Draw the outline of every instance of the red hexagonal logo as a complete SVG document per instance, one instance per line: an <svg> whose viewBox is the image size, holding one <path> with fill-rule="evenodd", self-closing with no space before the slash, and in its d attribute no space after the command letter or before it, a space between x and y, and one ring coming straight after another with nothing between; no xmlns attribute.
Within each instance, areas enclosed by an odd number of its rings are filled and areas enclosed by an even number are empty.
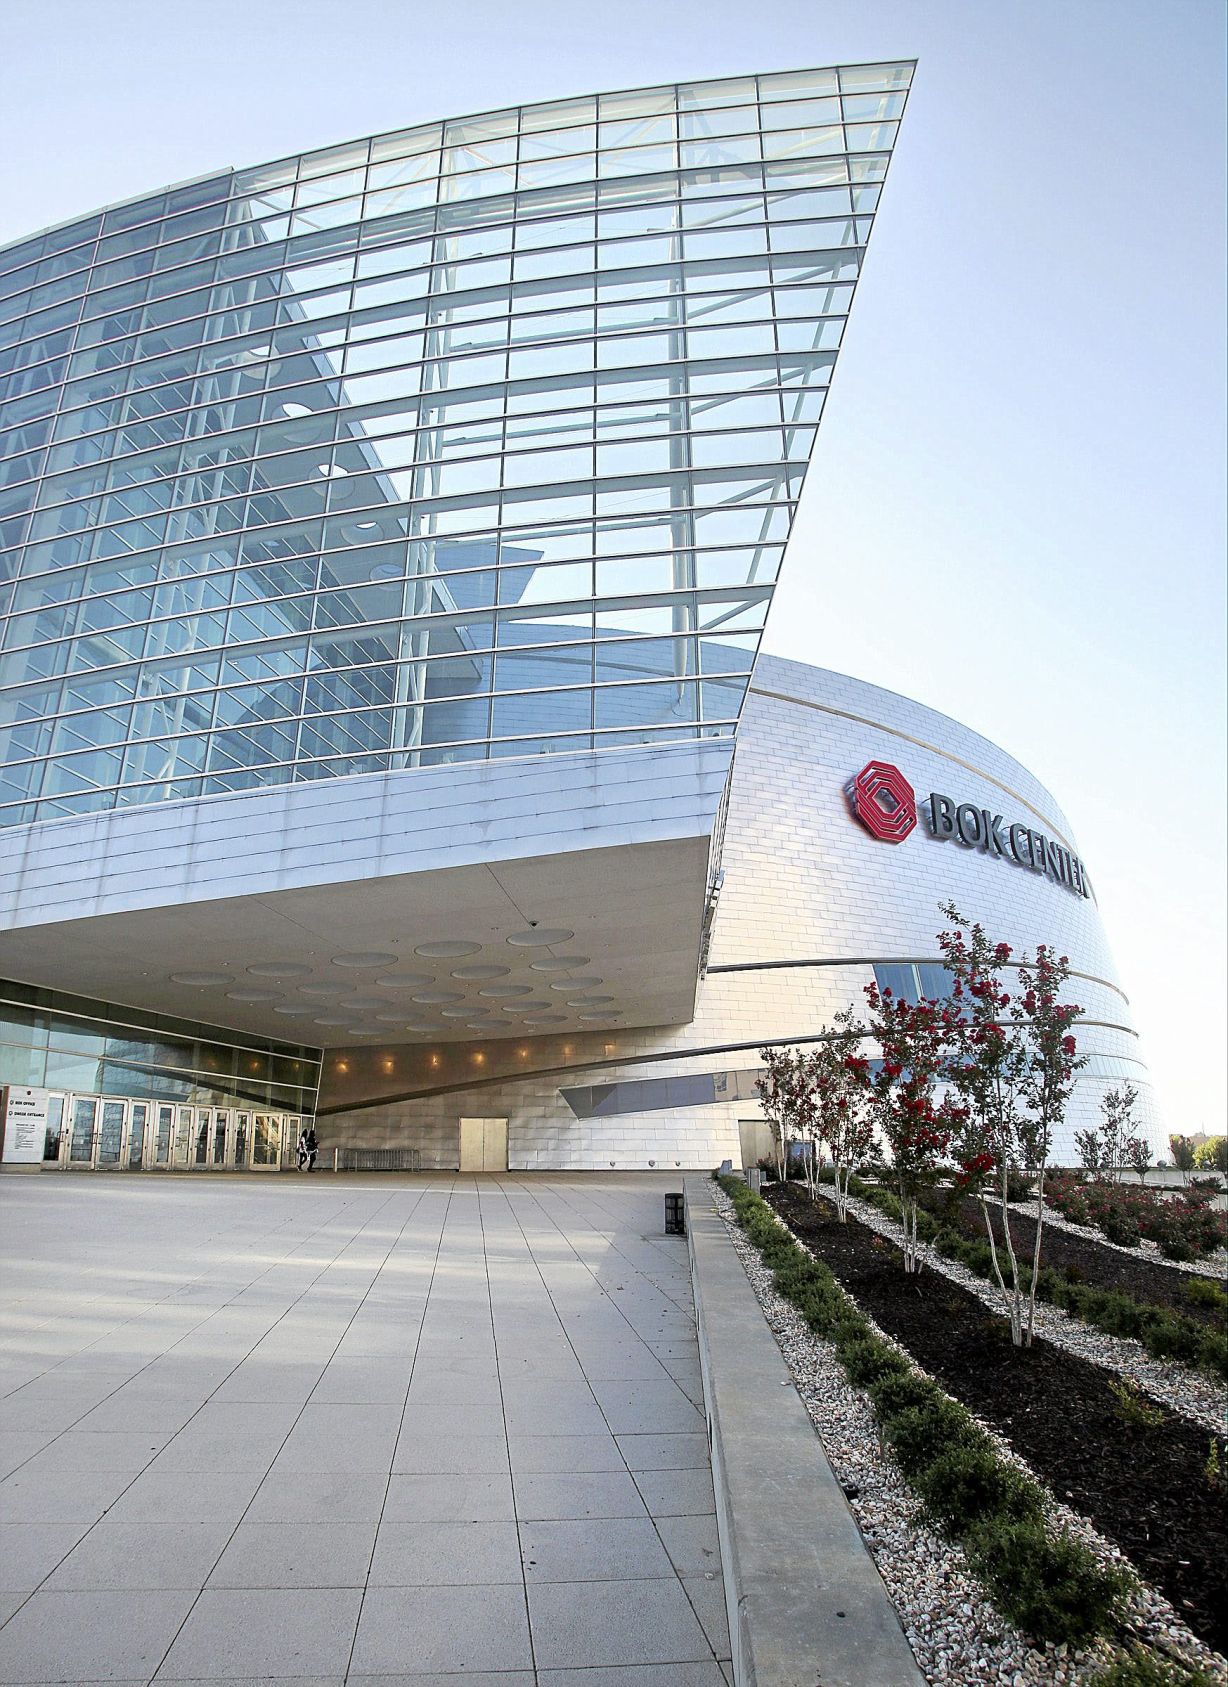
<svg viewBox="0 0 1228 1687"><path fill-rule="evenodd" d="M895 765L871 760L850 783L846 791L853 815L877 839L895 844L901 842L911 833L917 822L915 793L909 782Z"/></svg>

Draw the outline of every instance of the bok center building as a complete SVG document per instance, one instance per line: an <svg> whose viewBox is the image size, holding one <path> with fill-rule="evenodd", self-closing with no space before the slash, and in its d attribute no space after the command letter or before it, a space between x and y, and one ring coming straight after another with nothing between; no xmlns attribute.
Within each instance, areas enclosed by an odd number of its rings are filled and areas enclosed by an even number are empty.
<svg viewBox="0 0 1228 1687"><path fill-rule="evenodd" d="M0 249L0 1082L5 1085L5 1162L82 1169L280 1169L312 1120L326 1165L542 1169L706 1168L762 1152L757 1049L811 1039L873 979L910 995L947 989L933 939L947 898L1022 952L1049 941L1071 957L1088 1061L1056 1157L1069 1160L1106 1087L1135 1083L1155 1145L1160 1128L1085 866L1061 810L1027 770L957 722L873 686L759 653L765 624L908 95L912 64L894 62L652 87L436 122L166 189Z"/></svg>

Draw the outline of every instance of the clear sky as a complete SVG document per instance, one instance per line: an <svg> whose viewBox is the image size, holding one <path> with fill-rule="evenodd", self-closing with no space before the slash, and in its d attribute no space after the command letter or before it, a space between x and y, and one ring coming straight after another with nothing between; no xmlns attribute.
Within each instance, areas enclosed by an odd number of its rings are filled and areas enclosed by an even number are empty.
<svg viewBox="0 0 1228 1687"><path fill-rule="evenodd" d="M916 55L918 72L764 648L883 683L953 715L1003 745L1049 785L1070 818L1093 879L1170 1129L1225 1129L1224 297L1225 9L1221 0L605 0L450 0L0 0L4 98L0 105L0 241L172 182L434 118L620 86Z"/></svg>

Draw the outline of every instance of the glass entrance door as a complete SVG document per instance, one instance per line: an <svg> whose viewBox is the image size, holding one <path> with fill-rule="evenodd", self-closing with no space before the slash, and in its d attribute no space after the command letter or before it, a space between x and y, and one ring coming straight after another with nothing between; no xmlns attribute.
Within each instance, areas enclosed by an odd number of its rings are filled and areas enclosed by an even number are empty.
<svg viewBox="0 0 1228 1687"><path fill-rule="evenodd" d="M94 1163L97 1168L116 1169L121 1166L128 1107L127 1102L103 1098L100 1104Z"/></svg>
<svg viewBox="0 0 1228 1687"><path fill-rule="evenodd" d="M99 1103L96 1097L73 1097L71 1102L70 1125L66 1146L67 1152L67 1165L88 1167L94 1164L95 1131Z"/></svg>
<svg viewBox="0 0 1228 1687"><path fill-rule="evenodd" d="M52 1096L48 1118L46 1155L64 1168L125 1170L160 1169L242 1169L279 1170L283 1155L296 1141L300 1122L298 1116L100 1096Z"/></svg>

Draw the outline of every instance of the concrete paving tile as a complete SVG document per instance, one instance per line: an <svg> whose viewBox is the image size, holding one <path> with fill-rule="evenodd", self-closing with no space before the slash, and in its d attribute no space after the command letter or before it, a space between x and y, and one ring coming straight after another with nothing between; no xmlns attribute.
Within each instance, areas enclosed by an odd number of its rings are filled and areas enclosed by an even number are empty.
<svg viewBox="0 0 1228 1687"><path fill-rule="evenodd" d="M539 1669L664 1664L714 1660L712 1650L676 1577L657 1581L590 1582L529 1584L528 1596L535 1657Z"/></svg>
<svg viewBox="0 0 1228 1687"><path fill-rule="evenodd" d="M31 1429L0 1432L0 1481L53 1442L54 1436L52 1431Z"/></svg>
<svg viewBox="0 0 1228 1687"><path fill-rule="evenodd" d="M697 1431L703 1428L703 1418L694 1405L669 1377L663 1375L660 1379L612 1380L594 1380L593 1389L611 1430L616 1434L640 1431L660 1432L679 1431Z"/></svg>
<svg viewBox="0 0 1228 1687"><path fill-rule="evenodd" d="M726 1677L717 1663L683 1662L660 1665L641 1664L621 1667L538 1670L538 1687L723 1687L726 1681L732 1684L732 1674Z"/></svg>
<svg viewBox="0 0 1228 1687"><path fill-rule="evenodd" d="M510 1520L515 1516L511 1479L505 1474L437 1474L393 1475L389 1481L383 1515L389 1521L477 1521Z"/></svg>
<svg viewBox="0 0 1228 1687"><path fill-rule="evenodd" d="M633 1471L681 1469L709 1469L707 1438L703 1432L684 1432L664 1434L644 1433L620 1434L616 1438L619 1449L629 1469Z"/></svg>
<svg viewBox="0 0 1228 1687"><path fill-rule="evenodd" d="M134 1391L130 1393L125 1388L84 1415L71 1427L82 1432L127 1432L137 1430L164 1432L168 1438L184 1426L199 1408L203 1397L196 1393L171 1396L145 1394Z"/></svg>
<svg viewBox="0 0 1228 1687"><path fill-rule="evenodd" d="M515 1479L516 1516L530 1520L592 1518L622 1518L643 1516L646 1510L631 1478L626 1472L609 1472L518 1474Z"/></svg>
<svg viewBox="0 0 1228 1687"><path fill-rule="evenodd" d="M428 1435L403 1432L398 1440L392 1460L392 1470L397 1473L410 1474L444 1473L489 1474L506 1472L509 1467L508 1443L503 1435L472 1436Z"/></svg>
<svg viewBox="0 0 1228 1687"><path fill-rule="evenodd" d="M242 1591L207 1589L201 1593L157 1674L157 1681L205 1680L295 1676L307 1673L344 1676L362 1597L358 1589L315 1589Z"/></svg>
<svg viewBox="0 0 1228 1687"><path fill-rule="evenodd" d="M683 1586L699 1619L715 1655L720 1659L730 1658L730 1641L725 1590L722 1576L718 1567L697 1576L683 1576Z"/></svg>
<svg viewBox="0 0 1228 1687"><path fill-rule="evenodd" d="M133 1478L130 1472L63 1470L48 1466L36 1471L27 1464L0 1483L0 1516L5 1523L92 1524L114 1503Z"/></svg>
<svg viewBox="0 0 1228 1687"><path fill-rule="evenodd" d="M347 1358L338 1356L330 1360L310 1397L311 1405L334 1403L403 1404L409 1387L410 1367L399 1360L390 1362L359 1357Z"/></svg>
<svg viewBox="0 0 1228 1687"><path fill-rule="evenodd" d="M386 1478L377 1474L352 1474L295 1469L287 1466L269 1473L253 1500L245 1521L313 1523L377 1521L384 1503Z"/></svg>
<svg viewBox="0 0 1228 1687"><path fill-rule="evenodd" d="M198 1590L223 1549L234 1525L229 1518L205 1522L114 1522L108 1516L95 1525L55 1571L46 1584L46 1591L126 1589L132 1591L163 1589Z"/></svg>
<svg viewBox="0 0 1228 1687"><path fill-rule="evenodd" d="M0 1631L0 1682L30 1687L37 1683L119 1680L149 1681L191 1605L194 1594L185 1591L125 1592L110 1590L34 1594Z"/></svg>
<svg viewBox="0 0 1228 1687"><path fill-rule="evenodd" d="M536 1687L536 1679L533 1671L500 1670L496 1673L482 1672L408 1674L348 1675L346 1687Z"/></svg>
<svg viewBox="0 0 1228 1687"><path fill-rule="evenodd" d="M242 1363L217 1389L212 1398L216 1403L277 1404L303 1404L323 1375L324 1362L316 1363L297 1362L291 1358L278 1360L271 1357L261 1359L253 1358Z"/></svg>
<svg viewBox="0 0 1228 1687"><path fill-rule="evenodd" d="M671 1573L671 1563L650 1520L642 1517L522 1522L520 1530L525 1579L529 1582L614 1581L667 1578Z"/></svg>
<svg viewBox="0 0 1228 1687"><path fill-rule="evenodd" d="M362 1588L365 1583L376 1531L375 1522L327 1522L305 1530L301 1524L249 1522L245 1520L238 1525L208 1578L209 1588L254 1589Z"/></svg>
<svg viewBox="0 0 1228 1687"><path fill-rule="evenodd" d="M406 1404L402 1420L402 1434L444 1435L453 1433L459 1437L502 1435L506 1432L502 1405L476 1404L461 1402L451 1405L438 1401L419 1404L411 1397Z"/></svg>
<svg viewBox="0 0 1228 1687"><path fill-rule="evenodd" d="M700 1515L660 1516L653 1519L658 1533L676 1571L680 1576L704 1575L710 1571L720 1572L721 1566L715 1514Z"/></svg>
<svg viewBox="0 0 1228 1687"><path fill-rule="evenodd" d="M365 1675L384 1676L410 1670L411 1680L433 1672L455 1678L464 1672L493 1674L501 1681L533 1668L523 1586L477 1587L371 1588L365 1599L352 1659L350 1681Z"/></svg>
<svg viewBox="0 0 1228 1687"><path fill-rule="evenodd" d="M514 1583L518 1585L523 1581L516 1523L512 1520L451 1522L433 1521L399 1521L386 1518L380 1527L370 1574L370 1586L416 1586Z"/></svg>
<svg viewBox="0 0 1228 1687"><path fill-rule="evenodd" d="M30 1591L0 1591L0 1626L7 1622L16 1611L30 1596Z"/></svg>
<svg viewBox="0 0 1228 1687"><path fill-rule="evenodd" d="M634 1478L648 1511L655 1517L702 1515L714 1512L715 1506L712 1478L709 1470L674 1470L637 1472Z"/></svg>
<svg viewBox="0 0 1228 1687"><path fill-rule="evenodd" d="M41 1471L54 1468L69 1471L126 1472L133 1476L155 1458L170 1437L165 1430L100 1432L71 1430L60 1435L24 1467L27 1472Z"/></svg>
<svg viewBox="0 0 1228 1687"><path fill-rule="evenodd" d="M159 1466L158 1461L139 1475L116 1502L107 1515L115 1522L161 1522L171 1518L186 1522L225 1521L236 1523L256 1492L262 1474L256 1470L183 1471L170 1463Z"/></svg>
<svg viewBox="0 0 1228 1687"><path fill-rule="evenodd" d="M625 1470L624 1460L615 1439L609 1435L510 1435L509 1447L513 1472L517 1475L536 1473L565 1473Z"/></svg>
<svg viewBox="0 0 1228 1687"><path fill-rule="evenodd" d="M89 1527L88 1523L13 1523L0 1521L0 1585L10 1593L31 1593L73 1549Z"/></svg>

